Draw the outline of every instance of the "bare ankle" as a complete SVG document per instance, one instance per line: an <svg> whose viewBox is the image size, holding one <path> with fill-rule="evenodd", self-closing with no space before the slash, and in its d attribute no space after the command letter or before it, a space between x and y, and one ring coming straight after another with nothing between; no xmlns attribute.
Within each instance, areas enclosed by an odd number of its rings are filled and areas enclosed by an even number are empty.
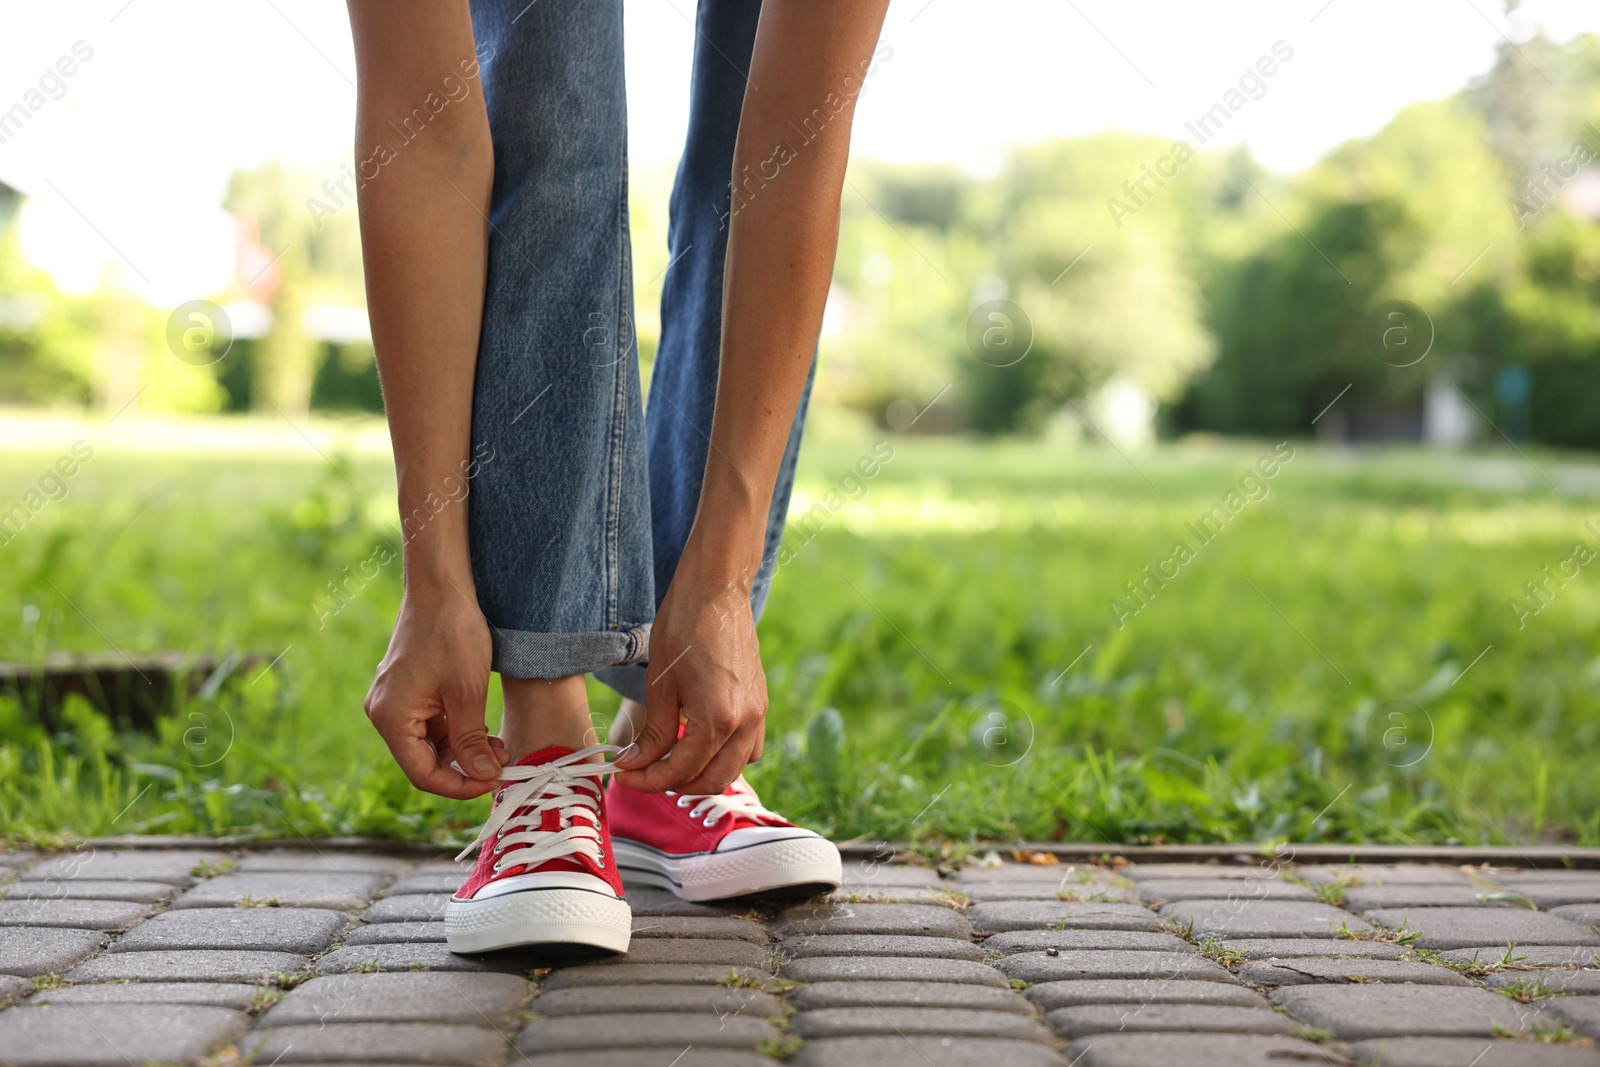
<svg viewBox="0 0 1600 1067"><path fill-rule="evenodd" d="M595 744L598 739L591 722L583 675L575 675L554 679L525 679L502 676L505 708L500 733L512 758L516 759L553 745L576 749Z"/></svg>

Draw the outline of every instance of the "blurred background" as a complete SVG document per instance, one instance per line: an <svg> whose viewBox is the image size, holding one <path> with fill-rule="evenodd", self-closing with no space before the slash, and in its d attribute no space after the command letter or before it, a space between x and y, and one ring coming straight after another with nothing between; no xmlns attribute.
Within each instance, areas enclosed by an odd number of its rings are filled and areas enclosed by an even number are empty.
<svg viewBox="0 0 1600 1067"><path fill-rule="evenodd" d="M777 804L836 834L897 837L949 852L983 839L1528 841L1600 839L1592 755L1600 734L1600 596L1589 573L1600 510L1600 10L1576 0L1316 0L1208 5L903 0L894 6L861 101L804 465L763 637L777 741L752 777ZM399 597L393 479L366 314L353 186L354 61L342 6L289 0L233 4L116 0L11 11L0 47L0 708L0 831L36 840L103 831L468 837L478 809L411 793L359 712ZM693 10L687 0L634 0L626 5L637 333L647 373L658 332L668 193L686 118ZM593 687L599 725L616 699Z"/></svg>

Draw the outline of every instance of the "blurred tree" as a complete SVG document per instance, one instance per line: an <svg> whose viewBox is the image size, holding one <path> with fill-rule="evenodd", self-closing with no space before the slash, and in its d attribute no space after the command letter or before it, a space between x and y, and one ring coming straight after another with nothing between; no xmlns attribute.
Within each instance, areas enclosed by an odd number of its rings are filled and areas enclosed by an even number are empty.
<svg viewBox="0 0 1600 1067"><path fill-rule="evenodd" d="M364 300L356 200L338 187L339 175L292 169L277 160L257 168L234 172L223 206L256 224L262 242L278 259L270 271L276 271L276 284L270 298L273 320L266 335L252 348L255 406L277 409L287 416L302 415L309 409L313 385L323 351L301 322L307 306L319 302L361 304Z"/></svg>

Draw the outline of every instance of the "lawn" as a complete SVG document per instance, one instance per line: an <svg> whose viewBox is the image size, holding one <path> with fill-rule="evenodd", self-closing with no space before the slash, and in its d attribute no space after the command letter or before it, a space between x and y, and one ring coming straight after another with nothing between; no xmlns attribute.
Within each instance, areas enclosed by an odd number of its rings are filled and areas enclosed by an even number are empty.
<svg viewBox="0 0 1600 1067"><path fill-rule="evenodd" d="M804 461L797 505L812 518L791 536L761 631L771 694L769 755L749 773L770 804L836 836L936 840L1472 842L1599 841L1600 592L1575 545L1600 543L1600 464L1546 453L1439 456L1408 448L1328 450L1307 442L1190 442L1135 456L1056 444L877 435L844 425L818 428ZM485 808L417 794L392 766L360 707L398 601L398 565L389 564L332 613L326 587L392 541L392 472L375 450L122 447L110 439L0 553L0 660L33 660L48 650L251 652L266 658L173 710L152 731L119 733L83 701L70 703L52 732L25 703L0 698L0 832L36 841L105 833L362 834L451 842L467 839ZM0 452L0 502L19 500L89 427L60 439L44 432ZM603 726L616 700L594 685L592 708ZM882 462L870 480L852 475L875 447ZM1527 581L1545 582L1542 600L1527 599Z"/></svg>

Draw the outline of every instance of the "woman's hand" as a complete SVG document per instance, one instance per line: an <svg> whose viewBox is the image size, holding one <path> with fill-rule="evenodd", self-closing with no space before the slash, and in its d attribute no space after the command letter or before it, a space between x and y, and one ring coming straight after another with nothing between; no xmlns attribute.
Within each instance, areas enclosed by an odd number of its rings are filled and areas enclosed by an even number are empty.
<svg viewBox="0 0 1600 1067"><path fill-rule="evenodd" d="M742 568L750 577L728 576L728 568L702 565L685 552L652 626L645 723L635 742L636 750L617 760L620 784L645 792L672 791L689 794L721 794L763 750L767 689L750 601L751 568ZM680 717L685 722L681 741L678 737Z"/></svg>
<svg viewBox="0 0 1600 1067"><path fill-rule="evenodd" d="M491 658L491 643L487 623L470 593L446 582L440 589L420 588L409 579L394 633L365 702L365 710L409 780L419 789L455 799L468 799L491 791L498 782L501 767L512 761L499 738L488 735L485 724L485 706ZM449 766L454 759L472 777L466 777Z"/></svg>

